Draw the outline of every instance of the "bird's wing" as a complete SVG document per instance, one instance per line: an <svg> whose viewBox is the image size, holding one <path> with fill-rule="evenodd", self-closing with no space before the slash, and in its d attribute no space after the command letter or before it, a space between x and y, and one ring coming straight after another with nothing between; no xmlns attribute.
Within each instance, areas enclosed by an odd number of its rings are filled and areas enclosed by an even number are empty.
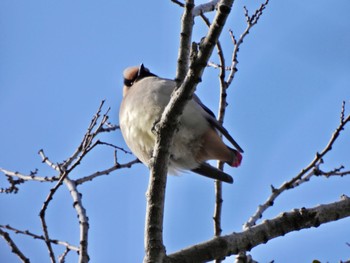
<svg viewBox="0 0 350 263"><path fill-rule="evenodd" d="M193 100L200 105L205 112L205 117L209 123L223 135L227 138L230 143L240 152L243 153L243 150L238 144L232 137L229 133L216 119L215 115L209 108L204 105L198 97L194 93L193 98Z"/></svg>

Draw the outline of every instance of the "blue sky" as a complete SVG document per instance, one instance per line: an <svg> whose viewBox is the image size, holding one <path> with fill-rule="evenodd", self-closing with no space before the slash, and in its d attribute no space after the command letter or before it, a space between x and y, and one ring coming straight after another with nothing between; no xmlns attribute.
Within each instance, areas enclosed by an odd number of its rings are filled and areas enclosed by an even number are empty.
<svg viewBox="0 0 350 263"><path fill-rule="evenodd" d="M125 67L143 63L155 73L168 78L175 77L177 52L179 40L181 8L168 1L44 1L2 0L0 4L0 167L26 174L38 167L40 176L53 175L53 171L41 163L38 151L42 147L53 162L60 162L70 156L77 147L102 99L111 107L111 121L117 124L122 84L122 72ZM259 23L249 34L240 50L238 72L228 94L229 98L225 125L245 151L242 166L238 169L225 168L235 179L234 185L224 185L223 234L240 231L243 224L269 196L271 184L278 186L295 175L312 160L316 152L323 149L337 125L342 101L350 101L350 23L348 17L349 1L314 1L271 1ZM90 237L89 242L91 262L141 262L143 257L143 237L148 169L139 163L131 169L121 170L80 187L90 222ZM169 176L166 197L164 238L168 253L211 238L213 231L214 186L212 180L189 173L177 177ZM260 262L310 262L314 259L333 262L350 258L350 248L345 244L350 241L349 218L313 229L292 233L251 250L254 259ZM50 185L29 182L22 186L18 195L0 195L0 223L40 233L39 210L50 189ZM281 196L263 218L272 218L284 211L337 201L343 193L349 195L350 178L313 178L310 182ZM52 237L78 244L78 224L68 190L61 187L48 210L49 229ZM226 62L230 60L232 46L228 32L230 28L239 36L246 25L242 6L246 5L251 12L261 4L257 1L242 1L237 0L221 38L226 53ZM325 160L324 170L330 170L341 165L350 168L349 126ZM203 101L216 113L218 96L217 70L207 68L197 92ZM72 177L83 176L113 165L113 152L109 149L100 149L87 158ZM29 238L12 235L18 245L33 262L48 262L46 249L43 243ZM4 242L0 240L0 257L3 262L19 262ZM105 141L126 147L120 132L103 136ZM197 17L194 38L200 40L206 28ZM125 162L134 158L118 153L119 161ZM76 262L76 256L72 252L66 262ZM1 188L6 181L0 177ZM217 61L214 53L212 60Z"/></svg>

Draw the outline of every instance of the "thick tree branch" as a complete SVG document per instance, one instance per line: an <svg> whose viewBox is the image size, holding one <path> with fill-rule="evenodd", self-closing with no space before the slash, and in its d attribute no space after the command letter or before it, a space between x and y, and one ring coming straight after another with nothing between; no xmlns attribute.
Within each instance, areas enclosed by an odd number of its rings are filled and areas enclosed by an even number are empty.
<svg viewBox="0 0 350 263"><path fill-rule="evenodd" d="M187 0L185 6L184 12L182 17L181 30L180 44L178 56L177 69L176 77L175 79L178 85L180 85L184 79L188 70L190 51L191 44L192 38L192 31L194 23L194 18L192 14L192 11L194 7L194 0Z"/></svg>
<svg viewBox="0 0 350 263"><path fill-rule="evenodd" d="M291 232L318 226L330 222L339 220L350 216L350 198L343 196L340 201L311 208L306 208L296 209L290 212L283 213L274 219L267 220L260 224L252 227L242 232L219 237L213 239L169 255L166 262L176 263L203 262L207 262L217 258L221 258L236 254L242 251L249 251L253 248L261 244L267 243L271 239L281 236Z"/></svg>
<svg viewBox="0 0 350 263"><path fill-rule="evenodd" d="M157 137L153 154L153 159L150 165L150 176L149 185L147 193L147 205L145 233L145 244L146 254L144 260L145 263L156 262L162 262L165 255L165 249L162 236L163 232L163 217L165 193L167 169L167 165L169 158L169 147L171 143L182 112L187 102L191 97L197 85L200 81L205 66L206 66L219 37L228 15L230 13L233 0L221 0L219 4L217 13L207 35L201 43L198 54L192 52L192 60L186 76L180 87L175 90L169 103L163 113L160 121L156 127Z"/></svg>
<svg viewBox="0 0 350 263"><path fill-rule="evenodd" d="M216 7L219 2L219 0L212 0L208 2L203 4L197 5L193 10L192 14L195 18L195 16L199 16L207 12L211 12L215 10Z"/></svg>

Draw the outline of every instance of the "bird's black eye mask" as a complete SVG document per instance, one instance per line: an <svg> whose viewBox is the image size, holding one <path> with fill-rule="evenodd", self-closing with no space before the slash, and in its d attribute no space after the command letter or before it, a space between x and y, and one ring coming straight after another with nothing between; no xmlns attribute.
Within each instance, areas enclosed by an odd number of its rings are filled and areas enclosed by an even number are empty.
<svg viewBox="0 0 350 263"><path fill-rule="evenodd" d="M124 79L124 85L128 87L131 87L133 84L135 80L136 79L130 80L128 79Z"/></svg>
<svg viewBox="0 0 350 263"><path fill-rule="evenodd" d="M134 84L136 78L132 79L124 79L124 85L128 87L129 87L133 86L131 85Z"/></svg>

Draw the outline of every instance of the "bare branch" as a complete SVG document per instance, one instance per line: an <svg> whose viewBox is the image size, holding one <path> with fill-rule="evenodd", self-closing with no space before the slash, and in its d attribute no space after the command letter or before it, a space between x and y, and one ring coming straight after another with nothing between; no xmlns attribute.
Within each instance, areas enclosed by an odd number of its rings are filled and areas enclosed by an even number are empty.
<svg viewBox="0 0 350 263"><path fill-rule="evenodd" d="M81 160L92 148L96 146L92 143L94 138L101 132L112 130L118 128L118 126L114 126L108 123L107 124L108 118L108 113L110 109L109 107L106 112L103 116L99 124L97 123L101 116L101 112L105 101L103 100L100 104L98 109L96 113L91 121L90 125L87 130L82 141L76 150L62 165L62 170L68 170L66 169L72 170L75 166L79 165ZM103 126L107 125L106 128ZM73 161L75 163L72 165Z"/></svg>
<svg viewBox="0 0 350 263"><path fill-rule="evenodd" d="M25 182L24 181L24 180L20 178L18 179L13 178L12 174L17 174L15 173L6 173L8 171L2 169L1 169L5 174L6 178L7 176L7 180L9 183L11 185L6 188L0 188L0 193L5 193L9 194L12 193L17 194L19 190L19 188L17 186Z"/></svg>
<svg viewBox="0 0 350 263"><path fill-rule="evenodd" d="M341 113L340 123L332 135L328 143L321 153L316 153L315 157L308 166L301 170L299 174L290 180L284 183L278 188L271 186L272 190L272 193L265 203L259 206L257 210L253 216L245 223L244 228L248 228L256 224L257 220L259 220L267 209L273 205L277 197L283 192L289 189L296 187L305 182L309 181L310 178L315 175L327 175L327 173L322 173L319 167L323 162L324 156L332 149L333 145L338 138L341 132L344 128L347 123L350 122L350 113L345 119L344 114L345 107L343 103ZM328 174L332 174L345 175L350 173L348 171L340 173L339 169L335 169Z"/></svg>
<svg viewBox="0 0 350 263"><path fill-rule="evenodd" d="M221 44L219 40L218 40L216 45L217 51L221 66L220 69L219 82L220 80L220 99L218 113L218 120L222 125L223 123L227 104L226 99L227 95L226 91L227 87L227 83L225 81L225 61L223 52ZM222 182L217 180L215 183L215 205L213 218L214 222L214 236L219 237L222 232L221 223L222 203L223 205L222 192ZM201 17L209 28L211 25L209 20L204 14L201 14ZM217 164L218 169L223 170L224 166L224 163L219 161ZM217 260L216 263L220 263L220 260Z"/></svg>
<svg viewBox="0 0 350 263"><path fill-rule="evenodd" d="M324 176L328 178L329 177L338 176L342 177L350 174L350 171L341 171L346 167L342 166L338 167L340 168L336 168L332 170L327 172L323 171L322 170L318 168L318 169L314 171L314 175L319 176Z"/></svg>
<svg viewBox="0 0 350 263"><path fill-rule="evenodd" d="M60 255L58 259L59 263L65 263L65 259L67 255L70 251L70 249L68 248L66 248L62 255Z"/></svg>
<svg viewBox="0 0 350 263"><path fill-rule="evenodd" d="M180 6L180 7L184 7L186 5L181 2L177 0L171 0L171 2L172 2Z"/></svg>
<svg viewBox="0 0 350 263"><path fill-rule="evenodd" d="M231 29L230 33L232 41L234 45L234 48L232 56L232 63L230 69L230 73L227 80L227 84L229 87L231 83L238 69L237 70L238 58L237 60L240 45L243 43L244 38L248 35L251 28L258 22L260 18L263 13L264 8L265 9L269 2L269 0L266 0L260 7L260 8L256 10L254 14L250 17L248 13L248 11L246 7L244 7L246 20L247 22L247 26L245 30L242 34L237 41Z"/></svg>
<svg viewBox="0 0 350 263"><path fill-rule="evenodd" d="M215 10L217 5L219 2L219 0L212 0L207 3L201 4L197 6L193 9L192 14L195 17L201 15L205 13L214 11Z"/></svg>
<svg viewBox="0 0 350 263"><path fill-rule="evenodd" d="M130 151L126 150L123 148L110 143L105 142L101 141L98 140L97 143L99 145L104 145L114 148L116 150L120 150L125 153L128 154L133 154Z"/></svg>
<svg viewBox="0 0 350 263"><path fill-rule="evenodd" d="M34 238L34 239L45 240L45 239L42 235L38 235L31 232L27 230L24 231L10 226L11 225L0 225L0 229L2 228L15 232L16 234L20 234L28 236ZM61 245L65 247L70 250L72 250L78 252L79 250L77 247L72 245L67 242L54 239L51 239L49 240L52 244Z"/></svg>
<svg viewBox="0 0 350 263"><path fill-rule="evenodd" d="M82 203L81 195L78 191L76 187L76 183L72 180L70 180L67 176L64 181L64 182L69 190L73 200L73 204L74 208L76 211L78 216L80 229L80 240L79 245L80 243L79 252L79 263L84 263L89 261L88 248L88 233L89 227L88 218L86 214L86 211Z"/></svg>
<svg viewBox="0 0 350 263"><path fill-rule="evenodd" d="M88 233L89 227L88 218L86 215L86 211L82 203L81 196L77 189L77 185L84 183L104 174L108 174L115 170L131 166L140 161L136 160L123 164L118 164L115 155L115 165L110 168L76 180L70 180L69 175L82 161L87 154L98 145L102 145L112 147L115 151L120 150L126 153L131 154L124 149L113 144L96 140L97 135L104 132L112 132L120 127L108 123L108 118L109 108L103 116L101 113L104 101L102 101L87 130L80 144L71 156L61 163L55 163L47 157L43 150L38 151L43 163L44 163L60 174L58 176L48 177L43 177L37 176L38 169L28 175L24 175L20 173L10 171L0 168L0 172L3 172L8 179L11 186L7 189L1 189L4 191L14 192L18 190L16 186L20 183L28 180L43 182L56 182L55 186L52 187L43 204L39 214L42 226L43 234L41 236L33 234L28 231L21 231L8 226L0 226L13 231L39 239L44 240L49 253L51 262L56 262L56 258L51 244L58 244L66 247L65 252L59 256L59 261L64 262L67 254L72 250L78 251L79 257L79 262L89 262L88 249ZM73 204L79 219L80 235L80 244L79 248L74 247L65 242L55 240L50 238L49 231L46 219L46 211L52 199L56 192L64 182L71 194L73 200Z"/></svg>
<svg viewBox="0 0 350 263"><path fill-rule="evenodd" d="M220 62L221 67L219 76L220 86L220 97L218 113L218 121L223 125L226 110L227 102L227 93L226 91L228 87L225 78L225 61L222 48L220 42L218 41L216 46L218 51L218 55ZM217 180L215 183L215 203L214 218L213 216L214 222L214 233L216 237L220 236L222 231L221 225L222 203L223 205L222 190L222 182ZM218 169L223 170L224 168L224 163L220 160L217 164ZM219 258L215 263L220 263L221 261Z"/></svg>
<svg viewBox="0 0 350 263"><path fill-rule="evenodd" d="M52 263L54 263L56 262L55 257L55 255L51 245L48 229L45 216L46 212L46 210L50 201L52 200L53 193L57 190L59 185L57 183L54 192L52 188L50 191L50 193L49 195L45 201L41 210L39 214L44 234L44 240L46 245L48 249L49 256Z"/></svg>
<svg viewBox="0 0 350 263"><path fill-rule="evenodd" d="M0 171L3 172L6 176L15 177L21 179L25 181L32 181L30 180L41 182L53 182L58 180L59 179L57 176L47 177L43 177L37 176L33 173L32 173L29 175L25 175L18 172L15 172L0 168Z"/></svg>
<svg viewBox="0 0 350 263"><path fill-rule="evenodd" d="M266 0L265 3L261 4L261 6L255 12L252 16L249 16L248 10L247 9L245 5L244 7L245 15L247 23L253 25L257 23L259 19L262 14L264 9L265 9L269 2L269 0Z"/></svg>
<svg viewBox="0 0 350 263"><path fill-rule="evenodd" d="M107 131L103 128L107 122L109 109L105 112L99 124L98 121L100 118L104 101L102 101L97 112L93 118L81 143L73 155L62 164L53 164L41 149L39 153L42 157L44 162L54 169L60 172L59 179L55 186L50 191L43 205L39 214L46 244L48 249L51 261L54 263L56 262L54 253L51 244L47 225L45 216L48 206L54 195L65 180L68 187L70 187L71 193L78 212L78 216L80 220L80 226L81 234L80 238L81 242L80 249L80 262L87 262L88 257L87 250L87 240L88 224L87 220L82 220L87 218L82 211L83 207L77 196L76 189L72 186L73 182L68 177L69 173L79 165L82 160L92 149L98 145L99 141L94 141L94 138L101 132ZM109 129L112 125L108 125Z"/></svg>
<svg viewBox="0 0 350 263"><path fill-rule="evenodd" d="M124 164L120 164L118 163L111 167L112 168L104 169L106 170L96 172L88 176L83 177L76 180L75 181L76 185L79 185L84 183L88 181L92 181L95 178L103 175L107 175L116 170L124 168L131 168L133 164L139 163L141 162L137 159L134 160Z"/></svg>
<svg viewBox="0 0 350 263"><path fill-rule="evenodd" d="M156 126L155 130L158 134L155 145L152 161L150 165L150 173L149 186L147 192L147 205L145 235L145 247L146 253L144 263L153 262L161 262L165 255L165 248L163 244L163 216L165 192L166 183L167 167L169 156L169 146L171 143L182 112L187 102L191 97L202 75L204 69L212 53L214 47L217 42L232 6L233 0L221 0L213 23L208 32L207 36L203 39L198 52L192 59L188 72L181 86L173 92L173 95L169 103L166 107L159 122Z"/></svg>
<svg viewBox="0 0 350 263"><path fill-rule="evenodd" d="M175 79L178 85L180 85L184 79L188 70L190 51L192 36L192 31L194 22L194 18L192 14L192 11L194 7L194 0L186 0L184 12L182 17L181 30L180 44L178 56L177 69L176 77Z"/></svg>
<svg viewBox="0 0 350 263"><path fill-rule="evenodd" d="M215 68L223 69L230 72L229 76L227 78L226 84L228 88L230 86L238 69L237 70L238 58L237 60L239 49L245 38L249 33L251 28L258 22L264 10L269 2L269 0L266 0L255 12L251 17L249 16L248 11L246 7L244 7L245 15L247 23L247 26L245 30L241 35L237 41L231 29L229 31L232 42L234 46L234 49L232 53L232 59L231 66L227 66L220 64L212 62L208 62L208 66Z"/></svg>
<svg viewBox="0 0 350 263"><path fill-rule="evenodd" d="M236 254L242 251L249 251L260 244L266 243L270 240L294 231L314 227L318 227L323 224L330 222L339 220L350 216L350 198L343 196L340 201L311 208L294 209L293 211L284 213L273 219L267 220L260 224L249 228L242 232L219 237L213 239L182 250L169 255L166 262L176 263L203 262L207 262L217 258L221 258Z"/></svg>
<svg viewBox="0 0 350 263"><path fill-rule="evenodd" d="M0 227L0 235L2 236L9 246L14 254L18 256L21 261L25 263L30 263L30 260L26 257L25 256L20 250L11 238L9 234L5 231L3 231Z"/></svg>
<svg viewBox="0 0 350 263"><path fill-rule="evenodd" d="M60 172L60 168L58 164L55 164L49 160L49 159L45 154L43 150L44 149L40 149L38 153L41 157L42 158L42 162L47 164L48 166L57 171Z"/></svg>

